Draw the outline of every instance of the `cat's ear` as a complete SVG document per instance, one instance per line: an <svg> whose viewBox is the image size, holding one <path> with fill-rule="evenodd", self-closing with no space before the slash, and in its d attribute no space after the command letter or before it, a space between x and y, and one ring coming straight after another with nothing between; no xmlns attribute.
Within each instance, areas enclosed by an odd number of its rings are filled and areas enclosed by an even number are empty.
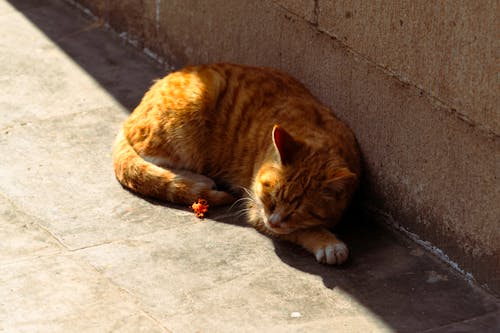
<svg viewBox="0 0 500 333"><path fill-rule="evenodd" d="M284 165L290 164L294 161L297 154L301 147L301 144L295 140L292 136L279 125L275 125L272 132L273 142L275 147L279 154L281 163Z"/></svg>
<svg viewBox="0 0 500 333"><path fill-rule="evenodd" d="M335 168L326 183L328 190L334 193L339 192L344 190L348 187L355 184L357 180L357 175L349 170L347 167Z"/></svg>

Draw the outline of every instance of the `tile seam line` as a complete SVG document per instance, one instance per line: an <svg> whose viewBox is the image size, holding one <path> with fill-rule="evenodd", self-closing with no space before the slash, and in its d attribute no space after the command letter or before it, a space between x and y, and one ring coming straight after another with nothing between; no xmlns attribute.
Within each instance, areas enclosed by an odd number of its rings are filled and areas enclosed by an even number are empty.
<svg viewBox="0 0 500 333"><path fill-rule="evenodd" d="M47 253L35 255L31 255L25 256L17 260L8 261L0 263L0 268L2 268L18 264L19 263L27 262L43 258L55 257L63 255L66 255L70 253L67 249L63 248L61 248Z"/></svg>
<svg viewBox="0 0 500 333"><path fill-rule="evenodd" d="M13 207L14 211L22 214L32 219L33 223L38 227L49 234L57 243L61 248L67 251L69 251L69 249L62 241L58 236L53 233L43 225L40 222L46 221L45 220L37 216L31 214L27 212L22 209L3 192L1 188L0 189L0 196L4 199Z"/></svg>
<svg viewBox="0 0 500 333"><path fill-rule="evenodd" d="M500 315L500 310L497 308L496 310L490 311L480 315L452 322L442 325L437 326L423 330L417 332L417 333L421 333L432 332L437 329L441 329L445 328L450 327L454 325L462 323L466 323L476 319L480 319L484 317L488 316L492 314L497 313Z"/></svg>
<svg viewBox="0 0 500 333"><path fill-rule="evenodd" d="M74 247L64 246L69 252L73 253L103 246L115 244L129 240L135 240L152 235L159 232L166 232L171 230L178 229L182 230L186 228L187 224L183 224L179 225L165 228L160 228L142 233L133 235L134 236L114 239L100 243L86 245L79 247ZM194 221L192 222L188 222L190 226L195 225L200 222ZM214 221L215 225L223 222ZM45 220L39 219L43 222Z"/></svg>
<svg viewBox="0 0 500 333"><path fill-rule="evenodd" d="M66 255L72 258L77 264L86 266L96 273L99 277L103 279L116 288L130 297L133 302L134 307L141 313L142 313L151 320L155 323L166 332L173 332L167 327L158 319L144 309L144 305L137 296L126 288L121 286L114 281L110 277L106 276L103 272L101 272L93 265L83 257L70 251L64 255Z"/></svg>
<svg viewBox="0 0 500 333"><path fill-rule="evenodd" d="M63 119L67 117L73 117L75 116L101 112L111 108L116 107L116 104L111 103L111 104L105 106L97 107L85 110L74 112L56 115L49 116L44 118L36 118L30 121L19 120L15 120L0 127L0 132L17 129L18 128L23 127L29 124L41 124L57 120ZM120 104L121 108L123 106Z"/></svg>
<svg viewBox="0 0 500 333"><path fill-rule="evenodd" d="M128 240L134 240L138 238L150 235L155 233L158 232L169 230L171 228L167 228L165 229L158 229L153 231L135 235L131 237L127 237L105 241L100 243L91 244L78 247L68 247L68 252L73 253L78 253L78 252L92 249L97 248L103 246L118 244L122 242L126 242Z"/></svg>
<svg viewBox="0 0 500 333"><path fill-rule="evenodd" d="M78 254L78 250L72 251L70 250L65 253L60 254L72 257L77 263L86 265L102 278L114 286L119 290L123 292L133 299L135 302L134 306L152 320L163 329L167 332L173 332L158 319L154 315L150 313L144 308L147 308L139 298L131 291L115 282L112 278L107 276L104 272L100 272L94 265L83 256ZM243 276L248 276L256 273L253 271L241 275L241 276L232 278L219 284L221 286L228 284L232 281L236 280ZM269 267L265 267L258 271L261 272L271 269ZM212 288L210 286L204 289L207 290ZM114 243L120 241L115 241L108 244Z"/></svg>

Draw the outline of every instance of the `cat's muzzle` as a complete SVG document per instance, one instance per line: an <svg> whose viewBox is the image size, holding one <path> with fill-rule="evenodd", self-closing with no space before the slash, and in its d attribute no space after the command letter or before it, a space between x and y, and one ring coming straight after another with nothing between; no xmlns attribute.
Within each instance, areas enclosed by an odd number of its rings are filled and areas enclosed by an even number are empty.
<svg viewBox="0 0 500 333"><path fill-rule="evenodd" d="M266 216L265 220L265 224L268 229L274 233L279 234L287 234L293 231L286 222L283 222L282 217L280 213L273 213L268 216Z"/></svg>

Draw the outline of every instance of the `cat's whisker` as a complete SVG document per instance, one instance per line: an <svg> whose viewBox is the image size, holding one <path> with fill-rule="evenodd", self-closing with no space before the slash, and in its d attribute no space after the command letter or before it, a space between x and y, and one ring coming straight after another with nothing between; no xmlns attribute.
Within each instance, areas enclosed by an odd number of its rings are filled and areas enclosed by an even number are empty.
<svg viewBox="0 0 500 333"><path fill-rule="evenodd" d="M228 209L228 211L229 211L242 202L247 201L252 201L252 199L246 197L242 197L244 198L241 198L235 201Z"/></svg>
<svg viewBox="0 0 500 333"><path fill-rule="evenodd" d="M245 202L251 203L253 202L251 199L247 198L240 198L227 209L226 212L230 214L232 213L236 213L242 209L249 209L244 206L240 209L235 211L233 209L236 207L242 206L241 202L242 203L246 203Z"/></svg>
<svg viewBox="0 0 500 333"><path fill-rule="evenodd" d="M250 210L251 212L251 209L249 208L245 208L247 209L243 209L237 212L236 211L236 216L239 217L246 215Z"/></svg>
<svg viewBox="0 0 500 333"><path fill-rule="evenodd" d="M219 219L232 218L237 217L235 218L239 218L246 215L251 209L249 208L244 208L237 211L231 212L225 214L219 215L213 218Z"/></svg>
<svg viewBox="0 0 500 333"><path fill-rule="evenodd" d="M250 190L243 186L238 186L238 188L244 191L248 196L248 197L252 198L254 195L254 193Z"/></svg>
<svg viewBox="0 0 500 333"><path fill-rule="evenodd" d="M257 204L257 200L255 195L252 191L247 188L242 186L238 186L238 188L245 192L247 196L245 196L237 200L230 208L231 209L238 204L242 203L240 202L245 202L249 204L254 206Z"/></svg>
<svg viewBox="0 0 500 333"><path fill-rule="evenodd" d="M246 207L230 213L235 214L235 216L241 217L242 216L246 214L250 211L251 211L251 208Z"/></svg>

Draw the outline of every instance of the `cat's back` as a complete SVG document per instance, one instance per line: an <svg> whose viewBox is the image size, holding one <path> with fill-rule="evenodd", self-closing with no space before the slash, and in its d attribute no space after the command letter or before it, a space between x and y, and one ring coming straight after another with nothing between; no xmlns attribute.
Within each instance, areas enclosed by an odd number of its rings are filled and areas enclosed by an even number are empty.
<svg viewBox="0 0 500 333"><path fill-rule="evenodd" d="M357 143L353 132L345 123L338 119L334 113L317 98L299 81L287 73L271 68L261 68L227 64L222 66L229 84L235 86L236 91L241 90L245 96L239 96L244 102L239 101L242 105L243 113L254 107L255 114L252 119L256 127L263 128L263 136L268 138L269 145L271 142L269 134L274 125L278 124L287 129L292 135L315 149L321 149L344 158L352 169L358 172L360 171L360 155ZM234 97L237 93L232 92L233 100L239 99ZM241 121L236 116L233 120L237 122Z"/></svg>
<svg viewBox="0 0 500 333"><path fill-rule="evenodd" d="M336 146L352 163L356 164L356 143L350 129L335 118L331 111L312 95L304 85L290 75L275 69L224 63L186 67L157 81L146 94L125 125L126 134L136 150L142 151L147 155L157 155L164 151L172 151L172 145L176 146L177 160L204 161L187 167L201 173L214 175L237 170L247 178L251 176L254 170L253 166L261 162L272 147L271 131L274 125L279 124L297 138L315 147Z"/></svg>

